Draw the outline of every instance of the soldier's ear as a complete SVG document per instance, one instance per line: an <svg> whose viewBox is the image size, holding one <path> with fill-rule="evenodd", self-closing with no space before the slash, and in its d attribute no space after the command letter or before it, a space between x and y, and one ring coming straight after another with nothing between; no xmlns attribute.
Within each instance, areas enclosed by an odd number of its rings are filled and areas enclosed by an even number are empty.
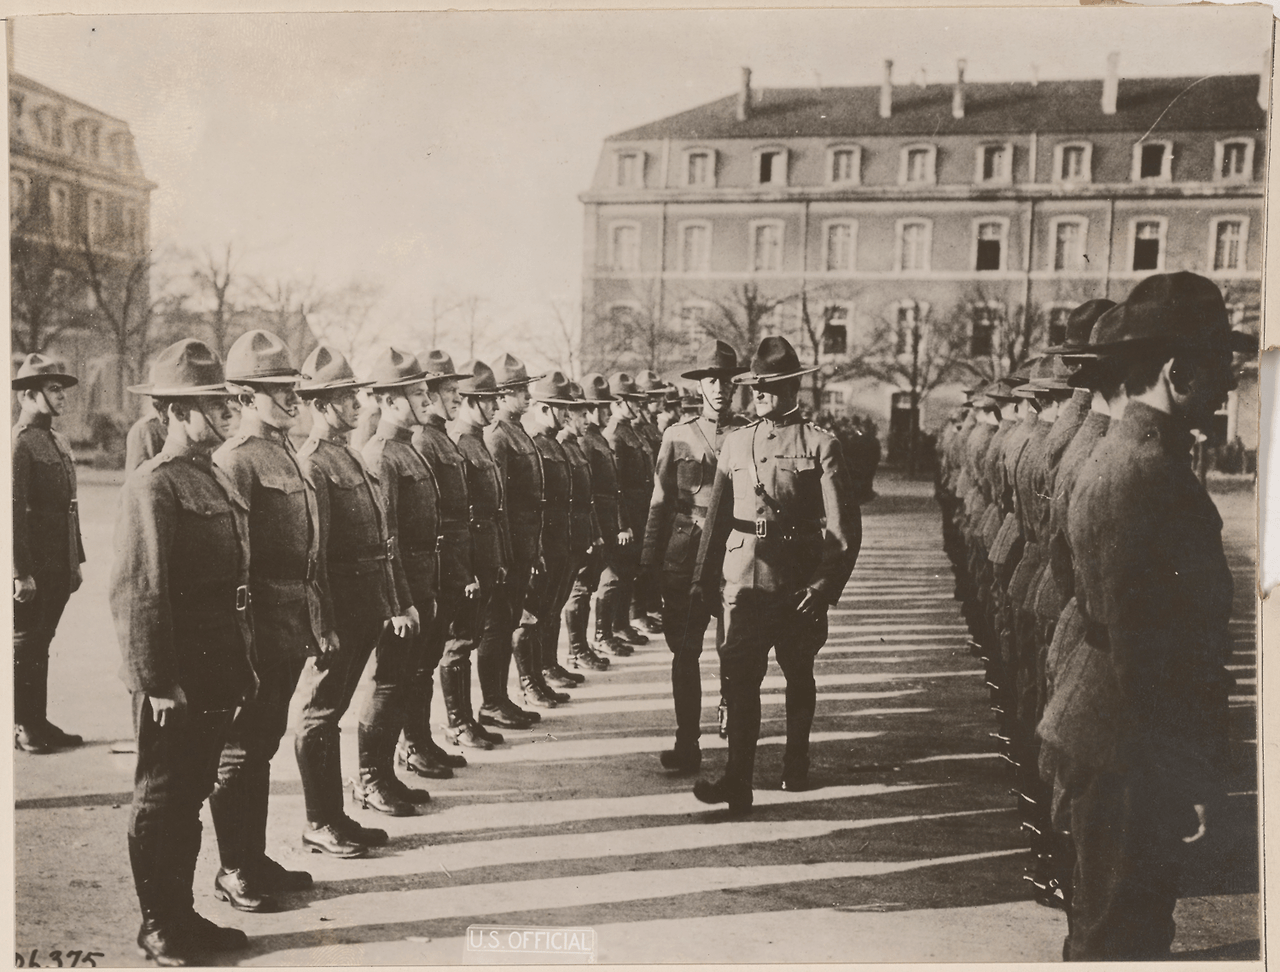
<svg viewBox="0 0 1280 972"><path fill-rule="evenodd" d="M1191 389L1191 383L1194 379L1196 370L1194 364L1180 357L1174 357L1166 366L1166 370L1171 387L1180 395L1188 395Z"/></svg>

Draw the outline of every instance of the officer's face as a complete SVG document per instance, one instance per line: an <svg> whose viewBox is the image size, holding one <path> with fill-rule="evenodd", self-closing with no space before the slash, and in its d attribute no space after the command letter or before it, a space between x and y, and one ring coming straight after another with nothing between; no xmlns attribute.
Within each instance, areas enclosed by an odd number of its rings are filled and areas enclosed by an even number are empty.
<svg viewBox="0 0 1280 972"><path fill-rule="evenodd" d="M360 399L355 390L349 390L332 396L328 400L328 412L331 417L334 427L339 431L347 431L356 427L362 407Z"/></svg>
<svg viewBox="0 0 1280 972"><path fill-rule="evenodd" d="M620 398L615 401L615 408L619 417L625 420L634 420L636 412L633 405L630 400Z"/></svg>
<svg viewBox="0 0 1280 972"><path fill-rule="evenodd" d="M699 383L704 402L714 411L718 413L723 411L729 400L725 379L717 376L702 377Z"/></svg>
<svg viewBox="0 0 1280 972"><path fill-rule="evenodd" d="M753 386L753 401L757 414L761 417L775 417L788 410L791 403L786 400L785 390L783 384L766 382Z"/></svg>
<svg viewBox="0 0 1280 972"><path fill-rule="evenodd" d="M253 399L255 408L263 422L283 431L291 429L296 423L300 414L301 400L297 393L295 384L275 385L255 391Z"/></svg>
<svg viewBox="0 0 1280 972"><path fill-rule="evenodd" d="M188 428L188 437L195 445L215 447L230 436L233 422L233 414L226 396L203 396L196 399L190 413Z"/></svg>
<svg viewBox="0 0 1280 972"><path fill-rule="evenodd" d="M461 396L458 390L458 381L451 378L436 383L431 391L432 402L435 409L448 421L452 421L456 418L461 402Z"/></svg>

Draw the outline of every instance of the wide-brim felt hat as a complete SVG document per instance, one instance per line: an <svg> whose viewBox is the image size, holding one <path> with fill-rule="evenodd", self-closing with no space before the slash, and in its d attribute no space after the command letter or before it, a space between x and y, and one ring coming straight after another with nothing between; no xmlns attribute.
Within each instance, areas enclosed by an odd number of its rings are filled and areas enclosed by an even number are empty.
<svg viewBox="0 0 1280 972"><path fill-rule="evenodd" d="M130 393L163 398L228 395L232 390L227 386L222 362L217 353L204 342L197 339L188 338L175 342L160 352L150 366L147 384L127 387Z"/></svg>
<svg viewBox="0 0 1280 972"><path fill-rule="evenodd" d="M493 370L490 366L481 360L475 359L464 364L461 369L463 376L458 383L458 390L463 396L480 397L496 397L500 394Z"/></svg>
<svg viewBox="0 0 1280 972"><path fill-rule="evenodd" d="M427 380L427 375L413 353L394 347L388 347L379 354L370 372L370 385L375 392L416 384Z"/></svg>
<svg viewBox="0 0 1280 972"><path fill-rule="evenodd" d="M736 350L724 341L716 340L703 345L698 352L695 369L682 373L682 378L698 380L708 377L730 378L748 370L746 365L740 364Z"/></svg>
<svg viewBox="0 0 1280 972"><path fill-rule="evenodd" d="M303 376L294 366L288 347L280 337L268 331L256 329L245 332L236 340L228 351L225 367L227 382L237 384L295 384L301 381Z"/></svg>
<svg viewBox="0 0 1280 972"><path fill-rule="evenodd" d="M664 396L668 390L675 387L664 381L655 371L645 370L635 376L636 389L650 397Z"/></svg>
<svg viewBox="0 0 1280 972"><path fill-rule="evenodd" d="M583 387L576 381L570 380L568 383L568 396L571 400L571 407L585 408L588 407L596 407L599 403L586 401Z"/></svg>
<svg viewBox="0 0 1280 972"><path fill-rule="evenodd" d="M1092 331L1099 318L1108 311L1117 306L1116 302L1103 298L1095 298L1084 302L1071 311L1066 322L1066 334L1063 344L1046 348L1043 353L1048 355L1067 354L1078 351L1089 344Z"/></svg>
<svg viewBox="0 0 1280 972"><path fill-rule="evenodd" d="M753 358L747 373L738 375L733 378L734 384L751 385L779 381L810 374L818 370L818 366L805 367L801 365L799 358L793 346L783 336L769 335L762 340Z"/></svg>
<svg viewBox="0 0 1280 972"><path fill-rule="evenodd" d="M560 405L572 405L576 403L571 394L569 380L563 373L557 370L536 380L530 387L530 395L532 400L543 404Z"/></svg>
<svg viewBox="0 0 1280 972"><path fill-rule="evenodd" d="M608 405L615 399L610 389L610 382L601 373L589 373L583 376L582 385L584 402L594 406Z"/></svg>
<svg viewBox="0 0 1280 972"><path fill-rule="evenodd" d="M428 382L437 382L452 378L461 380L472 376L467 373L456 371L450 355L440 349L434 349L416 356L426 373Z"/></svg>
<svg viewBox="0 0 1280 972"><path fill-rule="evenodd" d="M505 353L493 368L497 384L500 391L514 390L527 385L543 377L543 375L536 375L530 376L524 363L509 353Z"/></svg>
<svg viewBox="0 0 1280 972"><path fill-rule="evenodd" d="M312 352L302 366L303 381L299 385L297 391L302 396L315 396L326 392L352 390L370 387L373 382L359 380L355 375L347 358L341 351L326 344L320 344Z"/></svg>
<svg viewBox="0 0 1280 972"><path fill-rule="evenodd" d="M1257 353L1259 341L1256 336L1232 329L1221 290L1209 278L1187 271L1153 275L1138 282L1124 303L1104 313L1096 323L1084 351L1100 354L1111 354L1151 347L1166 347L1176 350L1228 350L1234 352Z"/></svg>
<svg viewBox="0 0 1280 972"><path fill-rule="evenodd" d="M611 397L615 399L648 400L648 394L639 390L633 377L628 372L616 372L608 378L608 387Z"/></svg>
<svg viewBox="0 0 1280 972"><path fill-rule="evenodd" d="M46 381L59 381L65 388L78 384L78 379L64 370L65 366L61 361L37 352L28 354L17 372L11 380L11 388L16 391L35 387Z"/></svg>

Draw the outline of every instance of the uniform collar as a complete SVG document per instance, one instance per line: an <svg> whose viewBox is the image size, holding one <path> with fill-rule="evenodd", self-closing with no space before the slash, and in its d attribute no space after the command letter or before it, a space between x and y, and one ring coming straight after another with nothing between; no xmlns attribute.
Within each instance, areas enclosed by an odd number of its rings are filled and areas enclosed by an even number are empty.
<svg viewBox="0 0 1280 972"><path fill-rule="evenodd" d="M26 428L31 428L47 430L51 430L52 420L52 416L42 413L28 413L20 416L17 426L18 430Z"/></svg>
<svg viewBox="0 0 1280 972"><path fill-rule="evenodd" d="M390 441L412 442L413 430L407 426L399 426L385 420L379 422L376 434L379 438Z"/></svg>
<svg viewBox="0 0 1280 972"><path fill-rule="evenodd" d="M178 450L173 448L166 443L157 455L158 459L164 460L169 459L180 459L188 461L205 470L210 470L212 465L212 450L198 450L190 449Z"/></svg>
<svg viewBox="0 0 1280 972"><path fill-rule="evenodd" d="M1184 419L1154 408L1141 401L1131 400L1126 405L1123 415L1107 434L1111 435L1124 434L1132 438L1158 441L1167 455L1179 457L1189 457L1193 441L1193 436Z"/></svg>
<svg viewBox="0 0 1280 972"><path fill-rule="evenodd" d="M430 428L442 432L446 432L446 422L444 417L432 411L428 416L428 419L423 428Z"/></svg>
<svg viewBox="0 0 1280 972"><path fill-rule="evenodd" d="M286 433L277 427L267 424L255 413L244 413L238 430L239 434L259 437L283 445L289 440Z"/></svg>
<svg viewBox="0 0 1280 972"><path fill-rule="evenodd" d="M480 434L483 427L476 421L459 419L455 424L455 429L460 437L467 434Z"/></svg>
<svg viewBox="0 0 1280 972"><path fill-rule="evenodd" d="M764 418L762 421L778 427L798 424L803 421L803 416L800 408L797 406L778 418Z"/></svg>

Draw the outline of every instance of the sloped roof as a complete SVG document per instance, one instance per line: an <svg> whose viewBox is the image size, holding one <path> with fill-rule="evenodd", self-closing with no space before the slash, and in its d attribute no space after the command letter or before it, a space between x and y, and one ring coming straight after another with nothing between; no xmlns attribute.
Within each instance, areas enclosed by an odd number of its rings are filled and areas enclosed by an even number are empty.
<svg viewBox="0 0 1280 972"><path fill-rule="evenodd" d="M22 86L41 94L52 97L86 112L96 115L101 118L117 122L128 129L128 124L125 120L89 105L31 78L16 72L9 72L10 82L17 81Z"/></svg>
<svg viewBox="0 0 1280 972"><path fill-rule="evenodd" d="M1258 74L1204 77L1121 79L1115 115L1101 112L1102 80L992 83L965 83L965 116L956 120L951 113L954 84L894 85L891 118L879 117L880 86L828 88L755 88L748 120L737 121L737 94L610 136L609 140L691 139L883 136L931 136L1065 132L1229 130L1265 130L1267 114L1258 104Z"/></svg>

